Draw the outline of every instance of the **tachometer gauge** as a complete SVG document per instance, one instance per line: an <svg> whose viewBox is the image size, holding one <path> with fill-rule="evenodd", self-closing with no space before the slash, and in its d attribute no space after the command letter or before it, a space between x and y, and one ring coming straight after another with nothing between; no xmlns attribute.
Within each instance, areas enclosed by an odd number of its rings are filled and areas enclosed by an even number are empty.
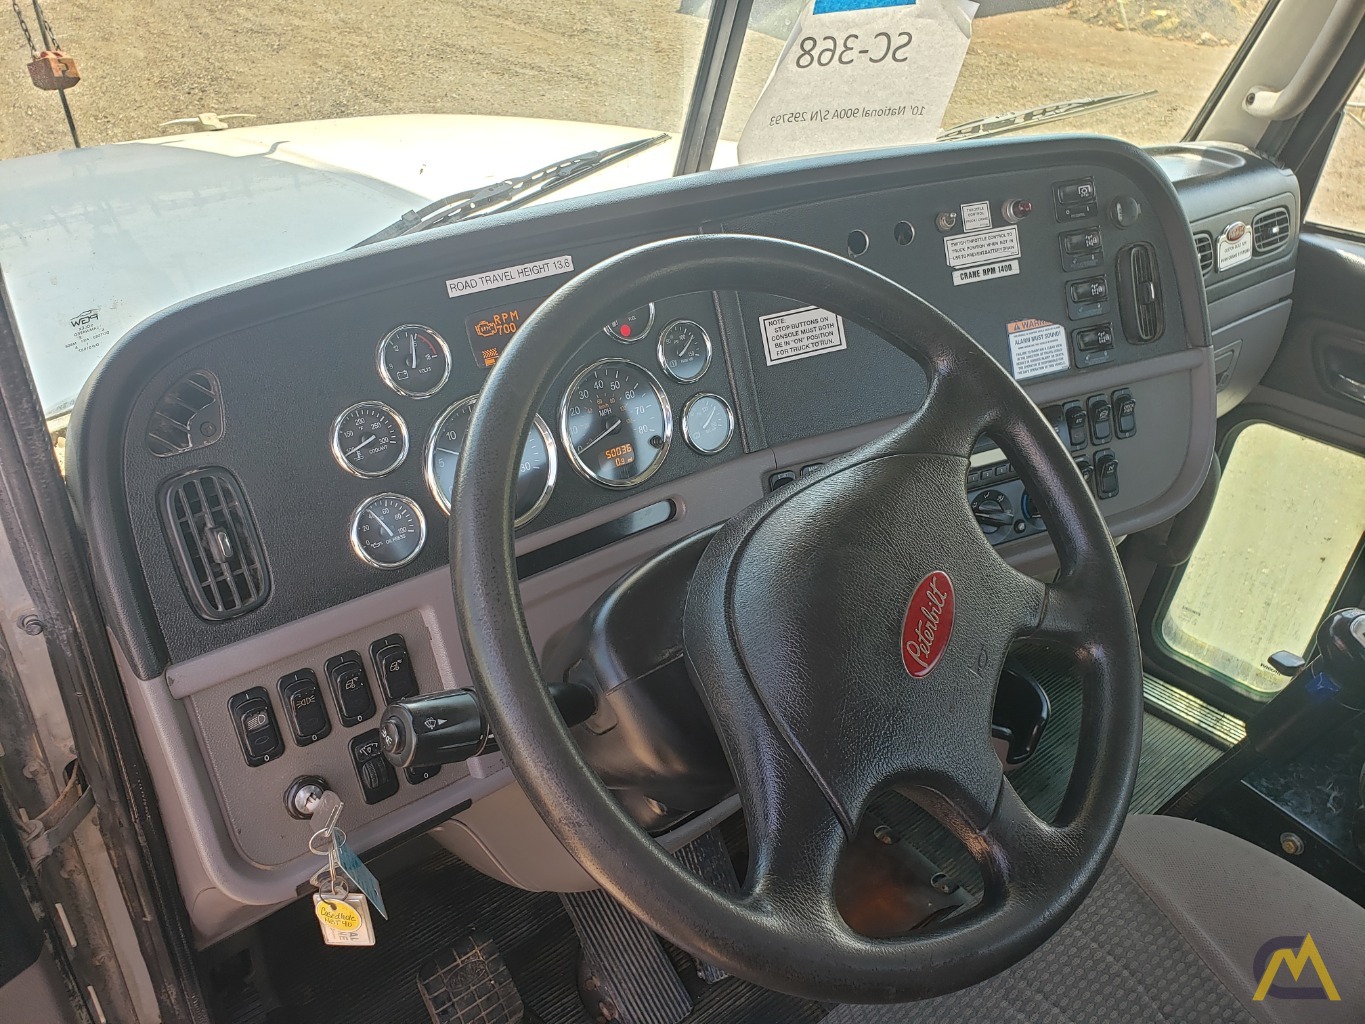
<svg viewBox="0 0 1365 1024"><path fill-rule="evenodd" d="M583 476L606 487L623 488L639 485L659 469L668 450L672 433L672 415L668 400L657 380L644 368L624 359L604 359L582 369L566 390L560 406L560 431L570 461Z"/></svg>
<svg viewBox="0 0 1365 1024"><path fill-rule="evenodd" d="M728 402L721 396L709 393L702 393L694 396L684 405L680 418L683 436L688 445L700 454L707 455L717 454L727 446L733 434L735 423L733 412Z"/></svg>
<svg viewBox="0 0 1365 1024"><path fill-rule="evenodd" d="M350 537L353 550L363 561L377 568L394 569L410 563L422 550L426 534L425 518L420 508L411 498L395 493L385 493L367 499L353 512Z"/></svg>
<svg viewBox="0 0 1365 1024"><path fill-rule="evenodd" d="M378 372L385 383L393 390L408 397L425 398L435 393L447 382L451 369L451 356L446 342L436 331L423 325L410 324L395 328L387 333L380 342L377 351Z"/></svg>
<svg viewBox="0 0 1365 1024"><path fill-rule="evenodd" d="M670 323L660 332L657 348L658 359L663 369L676 380L686 383L694 382L702 377L708 368L712 357L712 345L708 334L699 324L688 320L678 320Z"/></svg>
<svg viewBox="0 0 1365 1024"><path fill-rule="evenodd" d="M392 409L380 402L366 402L351 406L339 415L333 423L331 446L334 457L341 466L356 476L370 478L385 475L399 466L405 459L409 444L407 429L403 419Z"/></svg>
<svg viewBox="0 0 1365 1024"><path fill-rule="evenodd" d="M614 320L604 328L605 332L618 341L624 344L631 344L646 336L651 329L656 311L652 302L644 306L636 308Z"/></svg>
<svg viewBox="0 0 1365 1024"><path fill-rule="evenodd" d="M453 405L445 411L435 425L427 444L425 477L433 495L445 511L449 513L459 461L464 451L469 422L478 396L471 396ZM544 508L554 488L557 467L556 446L552 435L541 417L536 416L532 429L528 431L521 455L515 492L514 525L521 526L528 522Z"/></svg>

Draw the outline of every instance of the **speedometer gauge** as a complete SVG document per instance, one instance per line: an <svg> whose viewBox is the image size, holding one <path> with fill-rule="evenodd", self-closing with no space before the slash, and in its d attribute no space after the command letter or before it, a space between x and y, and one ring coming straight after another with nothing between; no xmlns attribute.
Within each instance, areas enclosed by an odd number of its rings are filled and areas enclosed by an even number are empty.
<svg viewBox="0 0 1365 1024"><path fill-rule="evenodd" d="M446 341L434 330L423 325L407 324L390 330L380 342L377 351L377 365L379 374L386 384L397 393L414 398L425 398L435 393L444 385L451 371L451 357Z"/></svg>
<svg viewBox="0 0 1365 1024"><path fill-rule="evenodd" d="M426 523L421 509L411 498L395 493L385 493L367 499L358 506L352 516L350 535L353 550L363 561L377 568L392 569L408 564L421 552L426 534Z"/></svg>
<svg viewBox="0 0 1365 1024"><path fill-rule="evenodd" d="M426 459L426 478L433 495L448 514L450 508L459 461L465 450L465 438L478 396L471 396L449 407L435 425L427 444ZM514 505L515 526L522 526L543 509L553 490L557 470L556 446L551 433L542 419L536 415L532 429L528 431L519 462Z"/></svg>
<svg viewBox="0 0 1365 1024"><path fill-rule="evenodd" d="M668 400L657 380L645 368L624 359L605 359L587 366L576 376L564 394L560 409L560 430L570 462L583 476L606 487L623 488L639 485L659 469L668 450L672 432L672 415Z"/></svg>
<svg viewBox="0 0 1365 1024"><path fill-rule="evenodd" d="M385 475L402 463L408 451L408 432L402 418L390 406L377 402L366 402L354 405L342 412L334 421L331 440L332 453L339 465L356 476L370 478Z"/></svg>

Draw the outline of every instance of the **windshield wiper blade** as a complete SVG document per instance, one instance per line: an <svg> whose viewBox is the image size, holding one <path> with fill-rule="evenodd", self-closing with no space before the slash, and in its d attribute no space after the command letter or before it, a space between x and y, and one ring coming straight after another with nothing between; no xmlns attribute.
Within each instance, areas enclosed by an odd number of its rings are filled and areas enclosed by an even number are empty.
<svg viewBox="0 0 1365 1024"><path fill-rule="evenodd" d="M443 225L455 223L479 215L513 209L663 142L670 137L667 133L573 156L522 175L444 197L418 210L409 211L387 227L350 247L355 248Z"/></svg>
<svg viewBox="0 0 1365 1024"><path fill-rule="evenodd" d="M1025 110L1004 113L962 123L940 132L936 141L959 141L1000 135L1067 118L1100 109L1154 96L1158 90L1124 93L1048 104Z"/></svg>

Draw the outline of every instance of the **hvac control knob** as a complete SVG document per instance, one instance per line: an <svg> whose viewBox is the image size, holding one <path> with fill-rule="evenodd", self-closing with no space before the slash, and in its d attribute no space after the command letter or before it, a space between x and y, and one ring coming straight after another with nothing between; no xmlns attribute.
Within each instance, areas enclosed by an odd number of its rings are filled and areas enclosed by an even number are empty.
<svg viewBox="0 0 1365 1024"><path fill-rule="evenodd" d="M1042 513L1037 504L1026 491L1021 498L1021 512L1031 521L1037 521L1042 519Z"/></svg>
<svg viewBox="0 0 1365 1024"><path fill-rule="evenodd" d="M970 504L978 525L986 535L992 535L1002 529L1008 529L1013 525L1014 517L1009 498L999 491L989 490L981 493Z"/></svg>

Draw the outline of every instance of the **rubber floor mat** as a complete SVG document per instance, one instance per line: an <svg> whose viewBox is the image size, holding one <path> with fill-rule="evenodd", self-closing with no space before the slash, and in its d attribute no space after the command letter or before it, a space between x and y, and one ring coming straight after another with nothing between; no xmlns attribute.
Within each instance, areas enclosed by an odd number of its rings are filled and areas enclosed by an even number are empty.
<svg viewBox="0 0 1365 1024"><path fill-rule="evenodd" d="M258 925L260 954L271 983L261 991L239 992L220 1019L238 1024L429 1024L430 1018L415 981L418 968L433 955L478 929L495 941L525 1006L528 1024L593 1024L580 1002L577 989L578 939L556 893L531 893L491 880L432 843L432 853L387 876L382 859L379 864L389 921L375 913L376 946L368 948L324 947L310 901L301 900ZM685 1024L810 1024L826 1015L823 1005L775 993L731 977L707 987L698 977L690 957L664 945L696 1002Z"/></svg>

